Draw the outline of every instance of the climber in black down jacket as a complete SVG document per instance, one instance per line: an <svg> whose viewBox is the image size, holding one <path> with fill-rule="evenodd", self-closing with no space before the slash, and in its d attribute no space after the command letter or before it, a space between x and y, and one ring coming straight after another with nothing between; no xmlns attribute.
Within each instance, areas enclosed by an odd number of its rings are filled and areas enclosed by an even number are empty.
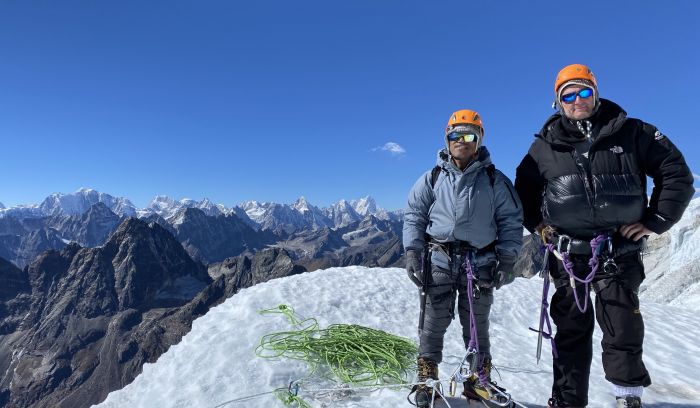
<svg viewBox="0 0 700 408"><path fill-rule="evenodd" d="M644 277L641 249L646 236L665 232L680 219L694 192L692 175L681 153L668 138L655 127L640 120L627 117L625 111L613 102L599 98L596 79L588 67L576 63L561 70L555 82L556 105L559 110L547 120L516 171L515 187L523 204L525 228L541 235L568 255L568 268L557 257L549 256L549 270L557 289L551 301L550 314L557 327L555 342L558 357L554 359L552 396L549 407L583 407L587 404L594 324L593 310L585 306L589 295L586 277L596 292L595 314L603 333L603 363L606 379L612 383L619 407L641 407L642 389L652 381L641 359L644 328L637 292ZM599 259L600 268L591 279L589 260ZM654 185L651 197L647 198L646 177L652 177ZM593 250L592 239L602 243ZM575 285L571 274L580 279Z"/></svg>

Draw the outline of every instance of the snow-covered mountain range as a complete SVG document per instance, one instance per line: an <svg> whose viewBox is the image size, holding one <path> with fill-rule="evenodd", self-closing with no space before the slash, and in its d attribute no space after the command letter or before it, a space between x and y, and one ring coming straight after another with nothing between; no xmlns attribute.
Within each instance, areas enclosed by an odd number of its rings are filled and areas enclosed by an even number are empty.
<svg viewBox="0 0 700 408"><path fill-rule="evenodd" d="M194 322L190 333L152 364L144 364L142 373L133 383L109 395L97 408L115 408L238 407L284 407L270 391L287 387L290 382L300 380L299 395L314 407L380 408L409 406L405 398L410 389L352 390L338 387L336 392L314 392L339 386L311 375L304 363L283 358L267 359L256 357L255 350L263 335L292 329L282 316L264 316L256 312L283 304L291 305L300 316L317 318L322 328L334 323L356 324L379 329L417 341L418 298L416 289L401 269L347 267L302 274L263 283L241 291ZM552 355L547 341L543 346L543 362L535 364L536 335L527 328L537 326L542 282L540 278L520 279L496 292L491 317L491 336L498 383L506 387L522 407L543 408L550 393ZM700 331L700 318L695 310L684 310L643 301L641 309L645 319L645 362L654 382L643 392L646 406L657 408L696 408L700 399L700 364L700 347L697 342ZM590 407L613 407L615 399L609 383L605 381L600 359L601 332L596 328L593 342L594 352L589 397ZM445 358L439 369L444 389L448 388L448 379L465 353L458 319L450 325L445 338ZM242 403L220 404L252 395Z"/></svg>
<svg viewBox="0 0 700 408"><path fill-rule="evenodd" d="M381 220L389 220L396 221L402 219L402 210L390 212L377 207L375 200L368 196L358 200L341 200L326 208L320 208L312 205L303 196L291 205L272 203L260 203L256 201L245 201L241 206L249 217L259 225L261 229L267 229L280 232L293 233L308 229L335 228L340 228L362 220L368 215L372 215Z"/></svg>
<svg viewBox="0 0 700 408"><path fill-rule="evenodd" d="M170 218L183 208L197 208L203 211L206 215L215 216L226 214L230 211L221 204L214 204L209 199L205 199L198 201L186 198L178 201L166 196L158 195L150 202L146 208L137 210L139 219L152 214L156 214L166 219Z"/></svg>
<svg viewBox="0 0 700 408"><path fill-rule="evenodd" d="M128 199L115 197L89 189L81 189L72 194L53 194L38 205L26 205L0 210L0 256L22 268L44 251L51 249L59 250L72 241L84 247L100 246L125 218L135 217L148 222L156 222L176 236L193 258L206 264L219 262L247 251L254 252L271 245L292 251L296 261L304 257L304 267L315 269L346 265L395 266L401 257L400 236L401 212L387 212L378 207L371 197L350 201L342 200L328 208L318 208L302 197L291 204L247 202L241 206L227 207L221 204L215 204L206 198L200 201L189 199L175 200L166 196L157 196L144 209L136 209ZM374 233L372 243L353 239L346 242L340 235L376 225L379 236ZM386 222L393 223L391 227L380 225Z"/></svg>
<svg viewBox="0 0 700 408"><path fill-rule="evenodd" d="M328 228L339 228L361 220L369 214L383 220L401 220L402 211L388 211L378 207L374 199L368 196L358 200L341 200L326 208L320 208L310 204L303 196L291 204L281 204L268 202L246 201L239 206L227 207L222 204L216 204L205 198L199 201L187 198L178 200L165 196L156 196L145 208L137 209L128 198L116 197L87 188L82 188L71 194L53 193L39 204L22 205L6 208L0 204L0 218L11 217L18 219L37 218L59 215L77 215L85 213L93 204L102 203L118 216L149 218L156 215L166 220L173 218L187 208L196 208L202 210L206 215L213 216L234 214L255 229L264 229L291 234L302 230Z"/></svg>

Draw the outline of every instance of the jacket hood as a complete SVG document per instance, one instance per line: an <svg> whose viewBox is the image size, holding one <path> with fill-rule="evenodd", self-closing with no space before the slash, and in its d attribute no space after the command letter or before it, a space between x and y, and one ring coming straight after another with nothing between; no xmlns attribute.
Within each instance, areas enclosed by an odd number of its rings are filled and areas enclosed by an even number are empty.
<svg viewBox="0 0 700 408"><path fill-rule="evenodd" d="M609 100L601 98L599 107L597 111L589 120L593 123L594 139L601 139L615 132L623 125L627 118L627 113L617 104ZM572 132L564 121L569 121L562 115L560 110L547 119L541 130L536 136L551 144L570 144L582 141L585 135L577 131Z"/></svg>
<svg viewBox="0 0 700 408"><path fill-rule="evenodd" d="M490 165L491 161L490 154L486 146L480 146L478 149L478 153L477 158L468 165L464 172L473 171L471 170ZM437 165L449 171L461 172L453 163L450 158L449 152L447 148L443 148L438 151L436 165Z"/></svg>

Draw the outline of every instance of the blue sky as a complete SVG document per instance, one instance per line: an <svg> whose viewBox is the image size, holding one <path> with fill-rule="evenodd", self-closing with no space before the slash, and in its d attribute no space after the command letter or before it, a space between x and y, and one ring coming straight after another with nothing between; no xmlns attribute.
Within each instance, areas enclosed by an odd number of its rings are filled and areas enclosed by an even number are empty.
<svg viewBox="0 0 700 408"><path fill-rule="evenodd" d="M145 206L155 194L201 199L205 197L230 206L250 199L288 203L303 195L316 206L372 194L382 208L401 208L414 181L434 164L436 151L443 145L443 129L451 112L465 107L481 112L486 128L485 142L496 165L510 177L551 109L553 80L560 68L573 62L590 65L598 78L601 95L620 104L629 113L659 127L683 152L694 174L700 173L698 115L700 92L700 32L695 21L700 13L699 1L513 1L283 1L0 1L0 201L6 205L39 202L52 192L72 192L83 186L130 199L138 206ZM381 149L388 143L396 144L393 149Z"/></svg>

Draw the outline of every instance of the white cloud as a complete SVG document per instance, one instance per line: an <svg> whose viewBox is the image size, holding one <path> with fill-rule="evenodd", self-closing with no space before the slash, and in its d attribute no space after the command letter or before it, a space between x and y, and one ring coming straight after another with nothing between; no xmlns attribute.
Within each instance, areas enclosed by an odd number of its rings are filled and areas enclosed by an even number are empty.
<svg viewBox="0 0 700 408"><path fill-rule="evenodd" d="M406 153L405 149L398 144L393 142L388 142L383 146L381 146L373 148L372 151L385 151L395 156L398 155L402 155Z"/></svg>

